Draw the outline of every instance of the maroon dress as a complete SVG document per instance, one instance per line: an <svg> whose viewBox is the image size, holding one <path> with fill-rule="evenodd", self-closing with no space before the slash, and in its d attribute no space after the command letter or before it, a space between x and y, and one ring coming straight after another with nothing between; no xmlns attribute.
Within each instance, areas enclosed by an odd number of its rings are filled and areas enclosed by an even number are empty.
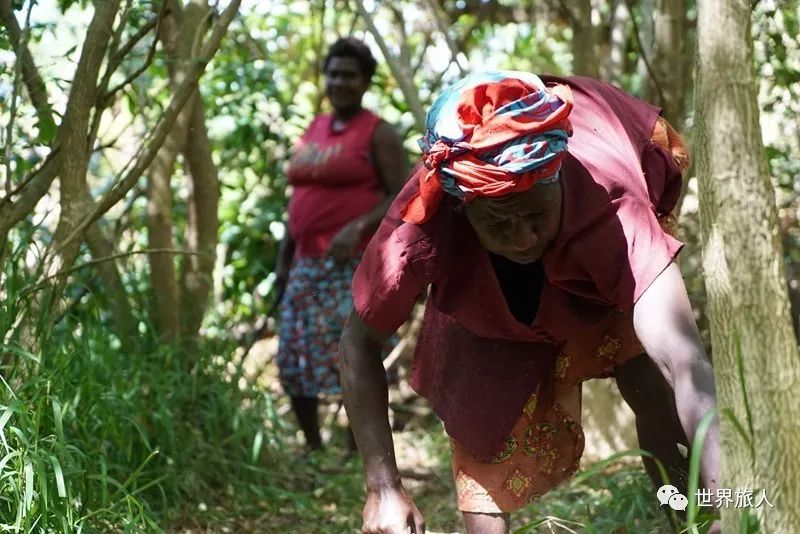
<svg viewBox="0 0 800 534"><path fill-rule="evenodd" d="M544 492L572 472L583 445L579 424L557 403L558 391L570 386L575 391L582 379L607 375L614 366L642 351L632 331L631 313L634 303L680 251L682 244L661 228L660 219L672 212L680 192L681 170L667 148L651 141L660 109L636 99L614 87L589 78L541 76L545 82L570 85L575 102L570 118L574 131L561 171L562 217L558 233L540 261L531 266L520 266L491 255L483 248L455 199L448 197L430 221L418 226L402 222L401 211L418 186L409 182L393 204L366 252L353 280L353 306L364 322L379 331L392 332L406 319L418 295L430 286L431 290L413 364L412 387L429 400L456 444L458 458L468 453L480 462L505 462L515 455L536 460L541 479L535 480L511 461L496 485L509 489L511 500L522 501ZM495 498L501 511L514 507ZM520 428L521 416L531 419Z"/></svg>

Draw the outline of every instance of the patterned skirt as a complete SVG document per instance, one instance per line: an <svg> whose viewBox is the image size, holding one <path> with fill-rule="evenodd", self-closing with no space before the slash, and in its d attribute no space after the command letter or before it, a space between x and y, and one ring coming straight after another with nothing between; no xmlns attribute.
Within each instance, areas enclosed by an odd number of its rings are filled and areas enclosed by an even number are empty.
<svg viewBox="0 0 800 534"><path fill-rule="evenodd" d="M556 361L549 377L543 380L524 408L523 412L505 441L505 449L490 463L481 462L451 438L452 466L456 486L459 510L480 513L497 513L514 511L528 504L566 480L577 470L584 447L584 437L581 425L581 382L589 378L610 376L614 367L644 352L633 330L631 315L611 317L580 338L569 341Z"/></svg>
<svg viewBox="0 0 800 534"><path fill-rule="evenodd" d="M287 287L281 305L277 361L282 385L288 395L312 397L322 394L341 394L338 366L338 346L345 322L352 307L351 281L359 260L354 259L343 265L337 265L332 258L298 258L290 271Z"/></svg>

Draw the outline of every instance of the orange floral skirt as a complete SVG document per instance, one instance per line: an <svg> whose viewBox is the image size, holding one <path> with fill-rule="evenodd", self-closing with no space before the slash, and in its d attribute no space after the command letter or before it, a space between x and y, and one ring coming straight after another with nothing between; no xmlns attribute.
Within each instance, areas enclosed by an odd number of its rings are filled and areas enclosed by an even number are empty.
<svg viewBox="0 0 800 534"><path fill-rule="evenodd" d="M644 352L633 330L631 316L618 314L609 318L579 340L568 342L552 369L552 376L542 381L525 406L521 416L506 439L504 450L490 463L481 462L451 438L452 464L457 493L459 511L497 513L514 511L534 500L567 479L577 470L584 447L584 435L580 424L581 402L581 381L591 378L610 376L614 367Z"/></svg>

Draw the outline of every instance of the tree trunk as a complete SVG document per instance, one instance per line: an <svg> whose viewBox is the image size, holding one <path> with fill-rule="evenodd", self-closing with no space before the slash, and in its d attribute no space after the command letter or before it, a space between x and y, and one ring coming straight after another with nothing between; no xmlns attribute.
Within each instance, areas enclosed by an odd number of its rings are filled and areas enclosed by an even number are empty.
<svg viewBox="0 0 800 534"><path fill-rule="evenodd" d="M373 36L381 51L406 100L408 107L414 118L416 127L420 132L424 132L425 118L426 114L413 80L411 65L403 64L390 50L383 36L376 26L374 19L371 13L365 8L363 0L357 0L356 5L370 32Z"/></svg>
<svg viewBox="0 0 800 534"><path fill-rule="evenodd" d="M91 211L90 197L86 180L90 153L86 138L91 110L96 100L96 90L99 71L103 61L119 6L119 0L108 0L95 3L95 12L90 23L70 90L70 94L64 118L58 130L56 142L59 148L58 161L58 174L60 178L60 217L53 239L54 256L48 263L47 274L52 275L71 266L78 254L80 241L75 239L65 241L86 214ZM50 298L51 305L58 301L64 285L64 279L59 277Z"/></svg>
<svg viewBox="0 0 800 534"><path fill-rule="evenodd" d="M753 44L750 34L750 3L719 0L699 1L695 138L699 183L703 260L709 303L709 316L721 417L724 458L722 488L765 489L774 508L764 505L757 509L762 532L791 533L800 530L800 485L796 479L800 462L800 424L795 416L800 410L800 363L792 329L785 284L775 202L760 130L753 62ZM722 509L723 532L737 532L741 508L729 507ZM754 444L755 452L748 447L726 414L731 414L745 428Z"/></svg>
<svg viewBox="0 0 800 534"><path fill-rule="evenodd" d="M213 274L218 225L217 207L218 199L218 178L207 134L203 105L199 91L195 90L162 149L164 158L163 164L154 168L151 177L151 223L157 233L151 235L151 248L171 246L173 225L171 215L172 194L169 183L175 169L175 161L178 153L183 152L188 182L188 217L186 233L187 250L200 254L181 257L181 275L176 277L176 268L172 254L151 255L151 271L155 296L160 297L156 302L157 316L162 322L164 335L173 340L195 338L207 308L213 284ZM184 69L194 54L193 48L201 41L204 32L202 26L209 9L206 0L191 0L184 10L177 0L168 0L168 14L162 26L164 45L168 57L171 83L176 89L182 81ZM153 237L163 240L162 244L152 242Z"/></svg>
<svg viewBox="0 0 800 534"><path fill-rule="evenodd" d="M102 281L110 308L114 329L120 340L122 349L125 353L132 354L135 350L138 333L138 325L131 308L129 300L117 267L116 261L110 260L96 264L96 268ZM109 240L105 237L99 222L87 228L86 240L94 260L111 257L115 252L114 248Z"/></svg>
<svg viewBox="0 0 800 534"><path fill-rule="evenodd" d="M653 73L645 78L645 100L662 107L664 117L680 131L685 119L685 100L689 68L686 64L691 62L692 56L684 47L686 27L685 0L658 0L654 17L653 34L654 38L652 53L649 57Z"/></svg>
<svg viewBox="0 0 800 534"><path fill-rule="evenodd" d="M624 69L627 50L628 37L629 11L623 0L615 0L610 23L610 38L608 58L606 65L605 80L614 84L619 85Z"/></svg>
<svg viewBox="0 0 800 534"><path fill-rule="evenodd" d="M184 142L186 135L185 117L187 108L184 108L176 123L160 149L148 173L147 204L148 247L152 249L173 250L172 230L173 225L172 212L172 196L171 181L179 148ZM148 254L153 301L151 307L151 313L154 320L157 335L164 340L177 341L179 334L179 324L178 289L175 273L175 256L169 252Z"/></svg>
<svg viewBox="0 0 800 534"><path fill-rule="evenodd" d="M182 267L182 298L183 334L184 338L193 338L197 336L202 320L207 310L213 288L213 276L218 233L218 208L219 190L218 173L212 158L211 146L208 138L202 101L198 95L194 102L194 108L191 120L191 142L187 143L184 153L188 169L189 183L187 235L187 245L190 251L199 253L184 257Z"/></svg>
<svg viewBox="0 0 800 534"><path fill-rule="evenodd" d="M172 208L173 202L171 182L178 154L186 140L190 103L186 103L152 163L147 178L147 213L148 247L152 249L173 250L172 230L173 226ZM179 303L178 288L175 272L175 259L173 253L163 252L148 255L152 293L151 312L158 337L175 343L179 337ZM161 21L159 38L164 47L169 75L173 84L178 84L183 76L183 59L181 34L182 14L180 4L176 1L169 1Z"/></svg>
<svg viewBox="0 0 800 534"><path fill-rule="evenodd" d="M645 89L649 75L647 64L651 60L653 51L654 41L654 22L656 7L656 0L641 0L637 3L639 16L638 18L633 10L634 3L630 0L624 0L628 8L631 17L636 23L638 30L636 37L638 52L637 71L642 83L639 92L639 96L644 97Z"/></svg>
<svg viewBox="0 0 800 534"><path fill-rule="evenodd" d="M595 30L592 21L592 11L591 0L578 0L570 3L569 8L571 14L572 28L573 33L571 47L573 58L573 74L584 76L599 77L599 67L597 59Z"/></svg>

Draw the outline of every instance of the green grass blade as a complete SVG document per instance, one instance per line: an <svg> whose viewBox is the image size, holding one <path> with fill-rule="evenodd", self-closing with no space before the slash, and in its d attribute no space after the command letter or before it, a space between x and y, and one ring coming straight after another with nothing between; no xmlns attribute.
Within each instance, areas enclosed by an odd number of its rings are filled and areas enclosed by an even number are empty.
<svg viewBox="0 0 800 534"><path fill-rule="evenodd" d="M6 465L8 462L16 457L21 456L21 451L15 450L5 455L0 462L0 476L2 476Z"/></svg>
<svg viewBox="0 0 800 534"><path fill-rule="evenodd" d="M67 498L66 486L64 478L63 471L60 464L58 460L54 455L50 455L50 460L53 467L56 481L57 491L59 498Z"/></svg>
<svg viewBox="0 0 800 534"><path fill-rule="evenodd" d="M54 397L52 400L52 404L56 436L59 442L59 443L63 444L65 442L64 438L63 425L63 413L61 405L58 400Z"/></svg>
<svg viewBox="0 0 800 534"><path fill-rule="evenodd" d="M256 433L254 438L253 443L251 454L251 462L256 464L259 457L262 446L263 440L263 429L259 429Z"/></svg>
<svg viewBox="0 0 800 534"><path fill-rule="evenodd" d="M696 520L698 512L697 497L697 490L699 486L699 474L700 460L707 432L711 425L716 414L716 411L709 411L701 420L698 425L692 446L689 469L688 492L687 498L689 502L687 510L687 516L686 525L692 532L696 532Z"/></svg>
<svg viewBox="0 0 800 534"><path fill-rule="evenodd" d="M721 411L722 416L731 423L737 432L751 451L753 450L753 445L752 440L750 436L747 431L741 423L735 416L733 412L730 408L723 408Z"/></svg>
<svg viewBox="0 0 800 534"><path fill-rule="evenodd" d="M49 502L48 497L48 486L47 475L42 458L37 458L36 463L36 473L39 480L40 495L38 501L42 504L40 512L46 513Z"/></svg>
<svg viewBox="0 0 800 534"><path fill-rule="evenodd" d="M23 499L25 512L30 511L33 500L34 486L34 474L33 467L30 461L26 459L24 463L24 494Z"/></svg>
<svg viewBox="0 0 800 534"><path fill-rule="evenodd" d="M8 422L13 414L11 407L6 407L3 413L0 417L0 440L7 451L9 448L5 435L5 427Z"/></svg>

